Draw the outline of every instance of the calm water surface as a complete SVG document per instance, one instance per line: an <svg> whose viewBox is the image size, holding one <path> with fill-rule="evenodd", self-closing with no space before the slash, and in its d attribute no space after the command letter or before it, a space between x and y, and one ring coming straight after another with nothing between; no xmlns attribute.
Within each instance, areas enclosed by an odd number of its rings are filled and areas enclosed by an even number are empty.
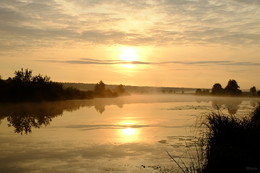
<svg viewBox="0 0 260 173"><path fill-rule="evenodd" d="M216 98L206 97L199 97L183 95L149 95L145 96L131 96L109 99L98 99L79 101L69 101L42 103L4 104L0 105L0 172L6 172L10 173L15 172L36 172L106 172L157 172L164 171L168 169L175 170L176 166L170 159L166 152L170 152L175 158L187 158L187 151L196 141L199 136L199 131L196 127L206 115L213 111L219 109L224 113L234 114L240 117L248 115L259 104L260 99L238 98L234 99L217 97Z"/></svg>

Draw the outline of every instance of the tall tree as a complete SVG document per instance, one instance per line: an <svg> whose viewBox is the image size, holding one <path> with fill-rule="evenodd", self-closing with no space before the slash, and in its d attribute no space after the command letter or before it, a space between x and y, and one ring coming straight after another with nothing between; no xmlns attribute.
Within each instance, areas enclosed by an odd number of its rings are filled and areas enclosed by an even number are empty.
<svg viewBox="0 0 260 173"><path fill-rule="evenodd" d="M252 96L256 96L257 91L255 86L254 86L250 88L250 92Z"/></svg>
<svg viewBox="0 0 260 173"><path fill-rule="evenodd" d="M242 91L238 88L240 88L235 80L229 80L228 84L227 85L224 90L225 90L225 93L229 95L235 96L237 95L241 95Z"/></svg>
<svg viewBox="0 0 260 173"><path fill-rule="evenodd" d="M212 92L210 92L214 95L222 95L223 93L223 89L221 85L222 84L217 83L215 84L214 84L212 88Z"/></svg>
<svg viewBox="0 0 260 173"><path fill-rule="evenodd" d="M95 93L99 95L103 95L105 93L106 87L103 81L101 80L100 82L96 84L94 89Z"/></svg>
<svg viewBox="0 0 260 173"><path fill-rule="evenodd" d="M23 83L27 83L32 81L32 70L26 69L24 70L22 67L21 70L15 71L15 77L12 79L15 81Z"/></svg>

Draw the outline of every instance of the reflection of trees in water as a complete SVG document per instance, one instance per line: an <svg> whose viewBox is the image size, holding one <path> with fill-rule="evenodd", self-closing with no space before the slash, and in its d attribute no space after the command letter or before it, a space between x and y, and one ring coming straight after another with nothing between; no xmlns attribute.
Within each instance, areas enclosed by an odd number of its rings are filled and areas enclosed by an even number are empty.
<svg viewBox="0 0 260 173"><path fill-rule="evenodd" d="M97 112L98 111L101 115L105 110L105 105L98 104L94 106Z"/></svg>
<svg viewBox="0 0 260 173"><path fill-rule="evenodd" d="M96 99L92 100L92 105L95 107L96 111L100 113L101 114L105 111L105 107L108 106L112 105L116 105L120 108L123 108L124 102L122 99L112 98L113 99L108 99L104 98L106 99Z"/></svg>
<svg viewBox="0 0 260 173"><path fill-rule="evenodd" d="M217 110L226 109L227 109L230 115L232 115L236 114L239 108L239 106L244 100L245 99L237 98L231 98L225 97L227 98L221 97L199 97L201 98L196 98L196 100L198 103L203 102L210 102L212 103L212 107ZM260 103L256 100L252 99L251 101L250 99L250 105L253 107L257 107Z"/></svg>
<svg viewBox="0 0 260 173"><path fill-rule="evenodd" d="M228 111L230 115L232 115L236 114L238 109L239 109L239 106L242 102L242 100L236 99L231 99L233 100L227 99L214 99L216 100L212 100L212 107L217 110L220 110L222 108L227 108Z"/></svg>
<svg viewBox="0 0 260 173"><path fill-rule="evenodd" d="M21 134L25 133L26 134L31 132L31 129L32 127L39 128L44 125L45 126L46 126L51 123L49 122L52 120L51 117L47 116L31 115L20 115L22 114L15 116L8 116L7 119L9 123L8 125L9 127L11 126L15 127L15 132L17 133L21 133Z"/></svg>
<svg viewBox="0 0 260 173"><path fill-rule="evenodd" d="M153 100L131 99L122 97L120 98L105 98L86 100L63 101L40 103L32 103L10 104L0 104L0 121L5 118L8 122L8 125L14 127L16 133L25 134L31 133L33 128L40 128L46 126L50 124L53 118L57 116L62 115L64 111L74 111L82 107L93 107L101 114L106 110L106 106L116 105L120 108L122 108L124 104L139 103L144 103L154 102ZM237 111L242 101L241 99L234 99L201 97L196 101L201 102L212 102L212 106L216 109L227 108L230 114L235 114ZM251 102L251 105L260 105L259 102Z"/></svg>
<svg viewBox="0 0 260 173"><path fill-rule="evenodd" d="M57 102L35 103L31 103L11 104L4 104L0 105L0 119L7 118L8 124L8 126L12 126L15 128L15 132L23 134L23 133L27 134L31 132L32 127L36 128L40 128L40 127L49 125L53 118L59 115L62 115L64 110L68 111L72 111L80 108L81 104L79 104L80 102L65 101Z"/></svg>
<svg viewBox="0 0 260 173"><path fill-rule="evenodd" d="M26 134L31 133L33 128L40 128L49 125L53 118L63 114L64 111L68 111L71 112L76 110L82 107L90 107L94 106L99 113L103 113L105 110L105 106L110 105L118 105L121 109L124 103L115 99L95 99L91 100L86 100L64 101L51 102L41 103L31 103L9 104L0 104L0 121L5 118L6 118L8 122L8 126L11 127L11 126L15 128L15 133Z"/></svg>

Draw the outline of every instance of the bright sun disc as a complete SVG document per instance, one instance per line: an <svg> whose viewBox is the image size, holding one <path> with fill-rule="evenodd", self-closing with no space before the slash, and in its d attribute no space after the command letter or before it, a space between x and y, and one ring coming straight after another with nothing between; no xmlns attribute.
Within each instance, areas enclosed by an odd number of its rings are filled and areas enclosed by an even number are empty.
<svg viewBox="0 0 260 173"><path fill-rule="evenodd" d="M139 58L138 54L137 49L130 47L125 47L121 49L120 58L120 60L127 61L125 62L130 62L137 61Z"/></svg>

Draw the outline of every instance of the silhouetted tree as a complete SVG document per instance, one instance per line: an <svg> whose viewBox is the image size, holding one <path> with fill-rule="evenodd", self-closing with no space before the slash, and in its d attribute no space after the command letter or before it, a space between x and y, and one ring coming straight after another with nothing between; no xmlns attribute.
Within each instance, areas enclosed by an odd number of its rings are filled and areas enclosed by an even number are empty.
<svg viewBox="0 0 260 173"><path fill-rule="evenodd" d="M101 96L104 97L105 95L106 86L105 85L103 81L101 80L100 82L95 85L94 90L94 91L97 96Z"/></svg>
<svg viewBox="0 0 260 173"><path fill-rule="evenodd" d="M39 74L35 76L32 75L32 70L24 69L22 68L21 70L15 71L15 76L6 80L0 80L0 101L34 101L53 100L72 99L76 99L93 98L93 92L87 91L81 91L75 88L68 88L64 89L61 83L52 82L48 76L43 76Z"/></svg>
<svg viewBox="0 0 260 173"><path fill-rule="evenodd" d="M114 97L118 96L118 94L114 92L113 93L110 89L106 89L106 86L102 80L100 82L95 85L94 90L94 96L101 97Z"/></svg>
<svg viewBox="0 0 260 173"><path fill-rule="evenodd" d="M238 88L240 88L235 80L229 80L228 84L227 85L224 90L227 95L233 95L231 96L241 95L242 91Z"/></svg>
<svg viewBox="0 0 260 173"><path fill-rule="evenodd" d="M250 92L252 96L256 96L257 91L255 86L254 86L250 88Z"/></svg>
<svg viewBox="0 0 260 173"><path fill-rule="evenodd" d="M6 89L7 89L5 81L1 79L1 75L0 78L0 98L3 97L5 93L6 95ZM0 99L0 100L1 100L2 99Z"/></svg>
<svg viewBox="0 0 260 173"><path fill-rule="evenodd" d="M260 96L260 91L257 91L257 96Z"/></svg>
<svg viewBox="0 0 260 173"><path fill-rule="evenodd" d="M14 76L13 81L15 81L21 83L28 83L32 81L32 70L26 69L24 70L22 67L21 70L15 71L15 78Z"/></svg>
<svg viewBox="0 0 260 173"><path fill-rule="evenodd" d="M33 77L32 78L32 82L37 83L43 84L46 83L51 82L50 77L46 76L41 76L43 75L39 74Z"/></svg>
<svg viewBox="0 0 260 173"><path fill-rule="evenodd" d="M222 95L224 90L223 89L221 85L222 84L217 83L215 84L214 84L212 88L212 92L210 92L214 95Z"/></svg>

